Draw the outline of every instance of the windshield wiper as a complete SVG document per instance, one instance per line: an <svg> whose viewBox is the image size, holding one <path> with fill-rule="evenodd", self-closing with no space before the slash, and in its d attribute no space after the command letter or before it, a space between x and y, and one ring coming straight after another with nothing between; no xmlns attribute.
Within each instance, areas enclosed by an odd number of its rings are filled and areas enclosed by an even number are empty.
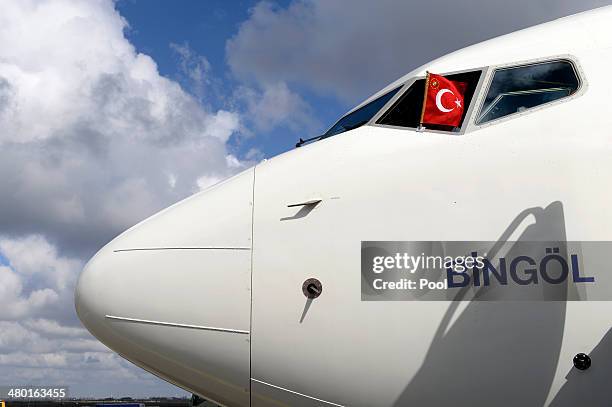
<svg viewBox="0 0 612 407"><path fill-rule="evenodd" d="M325 135L321 135L306 139L299 138L299 140L296 144L295 147L298 148L307 143L319 140L323 138L324 138Z"/></svg>

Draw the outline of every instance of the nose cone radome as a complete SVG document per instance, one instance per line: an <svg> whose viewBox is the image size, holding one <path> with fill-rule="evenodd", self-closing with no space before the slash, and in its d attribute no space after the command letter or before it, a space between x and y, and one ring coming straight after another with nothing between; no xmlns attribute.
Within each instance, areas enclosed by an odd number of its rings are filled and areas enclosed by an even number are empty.
<svg viewBox="0 0 612 407"><path fill-rule="evenodd" d="M104 300L109 301L107 296L105 300L101 295L103 291L99 289L103 286L104 277L101 274L101 268L93 266L96 260L94 256L87 264L79 277L75 291L75 305L77 314L85 327L97 337L104 332L98 333L96 327L102 327L104 322ZM103 256L102 250L97 256Z"/></svg>
<svg viewBox="0 0 612 407"><path fill-rule="evenodd" d="M113 240L91 259L80 276L75 293L75 303L78 315L85 327L105 345L141 367L179 386L221 404L234 405L249 405L250 275L253 172L252 168L227 181L177 204L144 221Z"/></svg>

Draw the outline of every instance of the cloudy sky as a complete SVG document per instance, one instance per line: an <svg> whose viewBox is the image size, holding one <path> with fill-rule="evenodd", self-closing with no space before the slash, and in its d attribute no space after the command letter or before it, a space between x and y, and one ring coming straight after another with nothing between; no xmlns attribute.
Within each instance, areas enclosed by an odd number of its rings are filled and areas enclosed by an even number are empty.
<svg viewBox="0 0 612 407"><path fill-rule="evenodd" d="M479 0L367 1L301 0L274 2L210 0L206 1L106 0L0 0L0 191L0 299L0 386L33 383L70 385L72 395L121 396L175 395L184 393L120 359L91 337L79 324L72 305L74 283L85 261L101 246L124 229L164 207L263 159L289 149L298 138L317 135L357 102L408 71L448 51L538 23L611 3L604 0Z"/></svg>

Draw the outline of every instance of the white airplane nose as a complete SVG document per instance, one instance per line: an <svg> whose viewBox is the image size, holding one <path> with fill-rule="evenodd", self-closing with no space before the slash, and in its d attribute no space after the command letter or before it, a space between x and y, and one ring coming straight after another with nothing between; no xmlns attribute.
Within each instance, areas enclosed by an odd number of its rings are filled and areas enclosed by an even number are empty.
<svg viewBox="0 0 612 407"><path fill-rule="evenodd" d="M97 334L97 327L102 328L104 324L105 308L105 302L108 302L108 297L103 296L104 287L103 283L104 279L101 268L95 267L92 263L94 259L91 259L87 264L79 277L75 291L75 305L78 316L85 327L95 336L99 336L103 331ZM103 256L102 251L96 256Z"/></svg>
<svg viewBox="0 0 612 407"><path fill-rule="evenodd" d="M249 405L250 357L250 273L253 169L171 207L148 219L124 233L107 245L90 260L80 276L75 293L75 303L78 315L85 327L105 345L137 365L189 391L224 405Z"/></svg>

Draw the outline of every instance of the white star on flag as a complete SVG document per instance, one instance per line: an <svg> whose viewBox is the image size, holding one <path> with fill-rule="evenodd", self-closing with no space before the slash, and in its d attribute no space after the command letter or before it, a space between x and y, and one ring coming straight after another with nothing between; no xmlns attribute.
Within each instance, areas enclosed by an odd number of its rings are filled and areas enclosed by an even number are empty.
<svg viewBox="0 0 612 407"><path fill-rule="evenodd" d="M458 108L461 108L461 102L458 98L455 100L455 104L456 104Z"/></svg>

